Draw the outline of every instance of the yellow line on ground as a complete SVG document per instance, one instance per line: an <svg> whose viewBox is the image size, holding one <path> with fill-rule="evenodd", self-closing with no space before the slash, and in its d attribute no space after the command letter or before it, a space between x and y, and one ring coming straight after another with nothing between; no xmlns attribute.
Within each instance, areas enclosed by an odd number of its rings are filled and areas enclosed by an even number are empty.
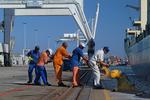
<svg viewBox="0 0 150 100"><path fill-rule="evenodd" d="M104 92L105 100L111 100L110 95L108 90L103 90Z"/></svg>

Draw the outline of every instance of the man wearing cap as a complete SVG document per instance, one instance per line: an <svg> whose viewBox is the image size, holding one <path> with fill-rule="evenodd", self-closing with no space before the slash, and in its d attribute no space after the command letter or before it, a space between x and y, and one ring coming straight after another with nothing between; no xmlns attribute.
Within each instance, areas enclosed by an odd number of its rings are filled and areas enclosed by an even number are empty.
<svg viewBox="0 0 150 100"><path fill-rule="evenodd" d="M29 64L28 73L28 77L29 79L27 83L32 83L32 73L35 68L35 74L37 74L36 65L38 61L40 54L39 49L41 49L37 46L35 46L35 49L30 51L31 52L28 52L27 56L29 59Z"/></svg>
<svg viewBox="0 0 150 100"><path fill-rule="evenodd" d="M44 85L46 85L50 86L52 85L48 83L47 77L47 73L45 67L45 63L46 65L49 61L49 59L52 54L51 55L52 51L51 53L50 49L47 50L42 52L37 63L37 68L36 66L37 70L38 74L37 74L35 79L34 82L35 85L39 85L38 82L40 78L41 77L43 81Z"/></svg>
<svg viewBox="0 0 150 100"><path fill-rule="evenodd" d="M59 48L58 47L55 54L54 55L53 63L55 72L56 78L58 82L58 86L66 86L62 81L62 70L63 58L65 57L66 58L70 58L71 56L67 51L68 44L65 42L63 43L62 44Z"/></svg>
<svg viewBox="0 0 150 100"><path fill-rule="evenodd" d="M73 70L72 86L75 87L77 87L79 84L79 68L80 58L82 57L84 61L85 59L86 63L88 61L87 57L85 57L82 50L85 48L85 44L81 43L80 43L78 48L77 46L77 48L73 50L73 54L71 58L71 63Z"/></svg>
<svg viewBox="0 0 150 100"><path fill-rule="evenodd" d="M109 67L109 65L105 63L104 62L104 55L108 53L109 52L109 48L108 47L104 47L104 48L97 51L92 57L89 61L89 66L92 68L94 80L94 88L99 88L99 89L103 88L100 83L100 71L97 64L99 64L103 66Z"/></svg>

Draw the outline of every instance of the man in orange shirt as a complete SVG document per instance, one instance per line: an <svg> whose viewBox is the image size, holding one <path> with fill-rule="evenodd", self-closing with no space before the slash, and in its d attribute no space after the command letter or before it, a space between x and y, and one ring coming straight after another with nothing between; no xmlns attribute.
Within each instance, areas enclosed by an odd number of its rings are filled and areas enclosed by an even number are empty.
<svg viewBox="0 0 150 100"><path fill-rule="evenodd" d="M55 54L54 57L53 61L55 73L56 74L56 78L58 81L58 86L67 86L63 84L65 83L62 82L62 71L63 57L68 58L72 57L71 56L67 51L66 48L67 50L68 45L65 41L63 44L62 42L62 45L57 49Z"/></svg>
<svg viewBox="0 0 150 100"><path fill-rule="evenodd" d="M38 82L41 76L44 84L45 85L51 86L52 85L48 83L47 78L47 73L45 67L45 63L46 65L49 61L49 58L51 54L52 56L52 51L50 50L45 50L47 51L43 51L41 54L37 63L37 68L36 66L38 73L36 76L34 83L37 84L38 84Z"/></svg>

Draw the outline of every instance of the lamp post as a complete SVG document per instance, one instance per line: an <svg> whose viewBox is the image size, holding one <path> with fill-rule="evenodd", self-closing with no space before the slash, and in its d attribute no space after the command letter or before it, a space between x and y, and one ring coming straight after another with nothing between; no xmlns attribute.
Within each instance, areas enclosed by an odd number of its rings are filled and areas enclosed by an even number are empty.
<svg viewBox="0 0 150 100"><path fill-rule="evenodd" d="M24 49L26 49L26 24L28 23L23 22L24 27L23 25L24 29L23 27L24 34L23 32L24 36Z"/></svg>
<svg viewBox="0 0 150 100"><path fill-rule="evenodd" d="M24 44L23 53L23 57L25 57L25 53L26 45L26 24L28 23L23 22L23 32Z"/></svg>
<svg viewBox="0 0 150 100"><path fill-rule="evenodd" d="M48 48L50 48L50 35L48 35Z"/></svg>
<svg viewBox="0 0 150 100"><path fill-rule="evenodd" d="M35 45L38 45L38 39L37 34L38 36L38 29L34 29L35 33Z"/></svg>

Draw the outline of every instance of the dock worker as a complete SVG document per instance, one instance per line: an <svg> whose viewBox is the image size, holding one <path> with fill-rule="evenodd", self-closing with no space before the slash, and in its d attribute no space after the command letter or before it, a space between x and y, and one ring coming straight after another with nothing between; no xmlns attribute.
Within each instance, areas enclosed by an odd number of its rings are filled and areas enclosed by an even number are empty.
<svg viewBox="0 0 150 100"><path fill-rule="evenodd" d="M77 87L79 84L79 67L80 59L82 56L83 60L85 60L87 63L88 59L86 56L85 57L82 50L85 48L85 44L84 43L80 43L79 46L80 47L75 48L73 51L73 53L71 59L71 65L73 69L72 85L73 87Z"/></svg>
<svg viewBox="0 0 150 100"><path fill-rule="evenodd" d="M29 79L27 83L32 83L32 77L33 79L32 74L33 70L35 70L35 74L37 74L36 65L38 61L40 54L39 50L40 50L39 46L35 46L34 50L29 51L27 55L28 59L29 57L29 62L28 75L28 79Z"/></svg>
<svg viewBox="0 0 150 100"><path fill-rule="evenodd" d="M53 50L49 48L48 50L50 53L49 58L47 62L47 63L51 63L53 61L54 53L53 55ZM46 67L44 67L44 71L46 79L47 81L47 74ZM39 79L39 81L40 81L40 80Z"/></svg>
<svg viewBox="0 0 150 100"><path fill-rule="evenodd" d="M47 76L47 72L45 66L45 64L49 63L49 59L52 54L52 50L50 49L47 50L42 52L37 63L37 70L38 74L37 74L35 79L34 82L35 85L40 85L38 82L40 78L41 77L43 81L44 85L52 86L50 85L52 84L48 83Z"/></svg>
<svg viewBox="0 0 150 100"><path fill-rule="evenodd" d="M99 65L108 67L110 66L108 64L104 62L104 55L108 53L109 52L109 48L108 47L104 47L104 48L97 51L92 57L89 61L89 63L88 63L91 68L92 68L94 81L94 88L97 88L102 89L103 88L100 83L100 72L99 68L97 64L101 64Z"/></svg>
<svg viewBox="0 0 150 100"><path fill-rule="evenodd" d="M58 48L57 49L54 55L53 63L55 72L56 78L58 82L58 86L66 86L62 81L62 70L63 58L69 58L72 56L68 53L67 49L68 45L67 42L63 42L61 46Z"/></svg>

